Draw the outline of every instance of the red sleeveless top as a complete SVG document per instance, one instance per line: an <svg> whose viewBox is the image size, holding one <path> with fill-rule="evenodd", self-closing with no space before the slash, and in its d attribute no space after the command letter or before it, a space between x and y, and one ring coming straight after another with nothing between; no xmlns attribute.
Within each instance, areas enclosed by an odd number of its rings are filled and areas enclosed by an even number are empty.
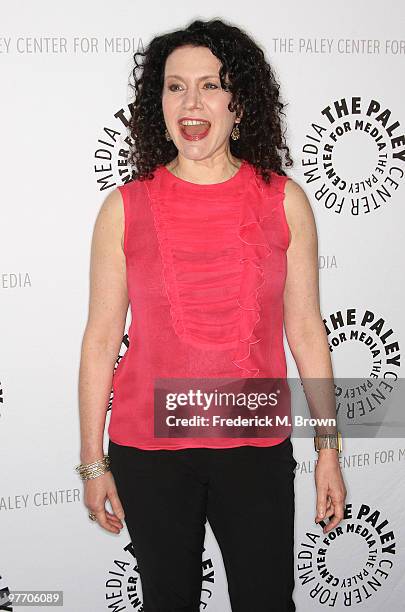
<svg viewBox="0 0 405 612"><path fill-rule="evenodd" d="M269 446L280 443L285 438L173 438L154 437L154 378L210 378L266 377L285 378L287 374L283 340L283 293L286 275L286 252L289 242L289 231L284 210L284 187L288 177L273 172L268 186L249 162L243 161L237 173L225 182L213 184L195 184L175 176L163 165L156 169L152 180L134 180L118 188L122 194L125 217L124 248L126 260L127 284L131 310L131 323L128 331L129 345L113 376L113 400L108 435L114 443L146 449L176 449L196 447L225 448L248 445Z"/></svg>

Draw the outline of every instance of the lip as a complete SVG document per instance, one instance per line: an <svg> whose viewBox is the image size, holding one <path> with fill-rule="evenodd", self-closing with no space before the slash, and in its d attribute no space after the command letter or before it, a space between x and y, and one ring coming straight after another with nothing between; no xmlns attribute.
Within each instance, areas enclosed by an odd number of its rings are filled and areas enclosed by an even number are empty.
<svg viewBox="0 0 405 612"><path fill-rule="evenodd" d="M180 132L183 138L190 141L198 141L206 137L209 131L211 126L211 122L203 118L193 117L183 117L178 120L178 124L180 129ZM186 134L180 122L184 120L188 120L203 121L209 124L205 131L195 135L190 135Z"/></svg>

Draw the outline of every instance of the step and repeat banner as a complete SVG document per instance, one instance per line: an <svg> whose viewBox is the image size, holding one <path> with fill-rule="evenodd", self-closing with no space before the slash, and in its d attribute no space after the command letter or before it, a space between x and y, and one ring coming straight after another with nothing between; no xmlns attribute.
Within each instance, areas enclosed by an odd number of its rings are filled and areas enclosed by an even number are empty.
<svg viewBox="0 0 405 612"><path fill-rule="evenodd" d="M142 610L142 587L132 545L125 526L119 535L108 533L90 520L83 502L82 483L73 469L79 462L80 441L77 387L81 342L88 314L90 245L95 219L106 194L129 179L127 128L131 90L128 85L133 53L158 34L183 26L193 19L219 17L244 28L264 48L280 82L286 115L287 138L295 165L286 171L305 189L315 215L318 232L321 307L336 377L376 377L399 380L403 372L402 352L405 339L403 258L405 217L404 6L396 2L341 2L332 8L321 1L278 3L211 2L151 2L93 0L86 2L17 1L3 4L0 29L1 119L1 221L0 508L0 610L16 610L9 593L21 591L43 593L41 601L26 601L27 610L40 604L73 612ZM297 610L404 610L405 531L403 526L405 439L395 436L345 439L341 462L348 493L344 521L326 537L316 523L314 471L317 457L311 438L293 438L296 461L295 598ZM200 610L229 612L226 576L219 548L207 521ZM352 410L373 411L378 422L381 407L366 400L360 389L352 389ZM288 377L299 376L287 342ZM129 340L124 334L120 356L125 352Z"/></svg>

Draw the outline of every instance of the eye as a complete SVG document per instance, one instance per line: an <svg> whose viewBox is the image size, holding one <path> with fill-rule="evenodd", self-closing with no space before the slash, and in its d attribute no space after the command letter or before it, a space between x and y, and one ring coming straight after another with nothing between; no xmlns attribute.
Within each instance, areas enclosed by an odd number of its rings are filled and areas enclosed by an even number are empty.
<svg viewBox="0 0 405 612"><path fill-rule="evenodd" d="M218 85L217 85L214 83L210 82L206 82L204 85L204 88L206 85L210 86L209 89L215 88L213 89L218 89ZM172 84L168 86L168 89L171 91L177 91L177 89L176 88L180 86L177 84Z"/></svg>
<svg viewBox="0 0 405 612"><path fill-rule="evenodd" d="M171 88L175 87L179 87L178 86L177 84L173 84L171 85L167 88L171 91L176 91Z"/></svg>

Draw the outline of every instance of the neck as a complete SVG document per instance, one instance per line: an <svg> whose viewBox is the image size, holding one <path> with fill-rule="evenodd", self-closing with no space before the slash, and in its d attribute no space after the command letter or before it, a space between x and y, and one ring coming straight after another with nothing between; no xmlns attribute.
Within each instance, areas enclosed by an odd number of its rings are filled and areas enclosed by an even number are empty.
<svg viewBox="0 0 405 612"><path fill-rule="evenodd" d="M234 157L222 159L197 161L191 160L177 156L173 161L166 165L166 168L176 176L183 179L191 182L204 184L215 183L219 183L227 180L233 177L239 169L242 162L243 161Z"/></svg>

